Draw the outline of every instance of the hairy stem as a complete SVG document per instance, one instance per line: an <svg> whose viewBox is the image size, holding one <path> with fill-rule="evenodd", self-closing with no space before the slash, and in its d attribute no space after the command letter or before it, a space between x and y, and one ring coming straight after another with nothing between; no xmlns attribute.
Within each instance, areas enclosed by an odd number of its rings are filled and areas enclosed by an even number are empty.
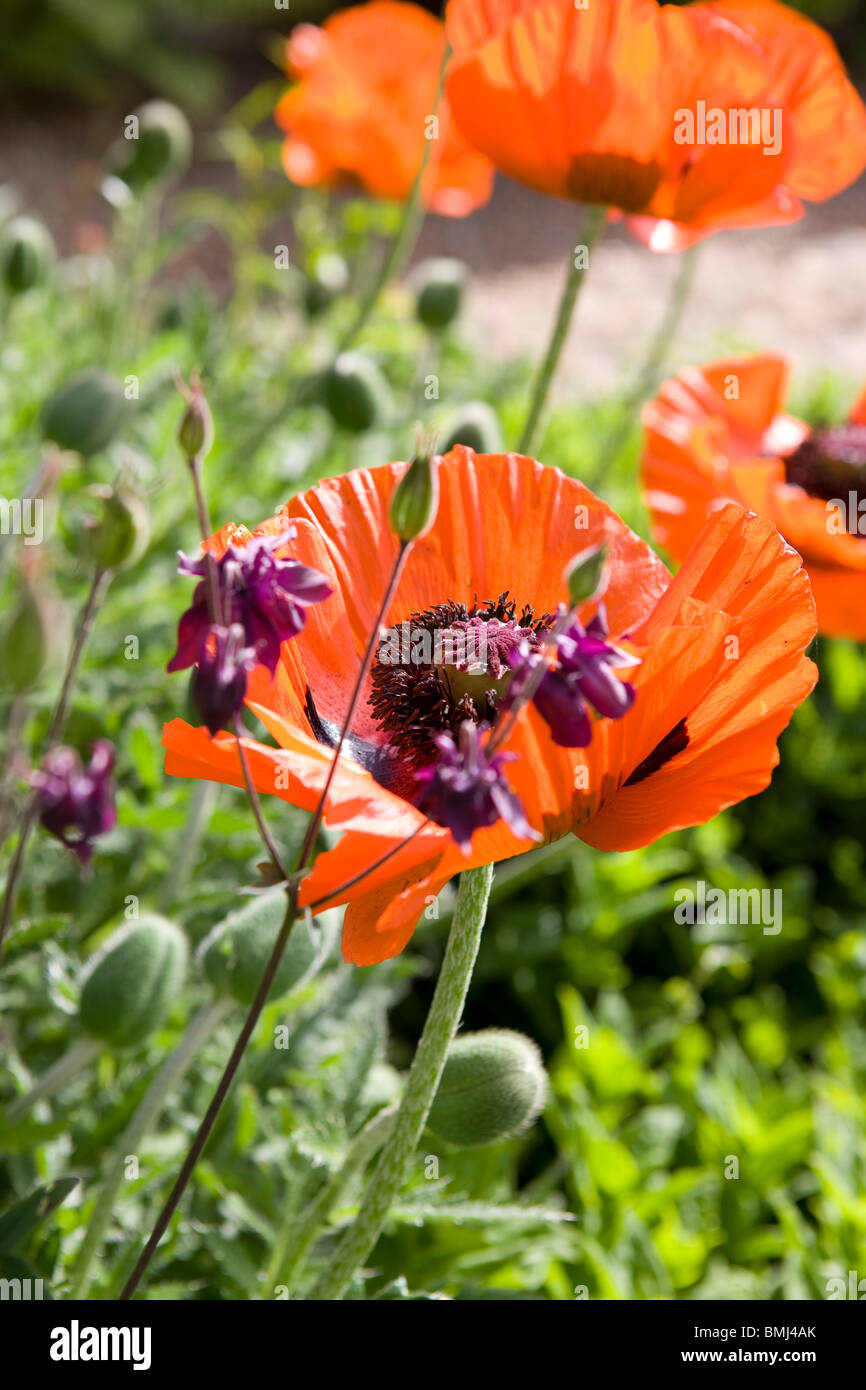
<svg viewBox="0 0 866 1390"><path fill-rule="evenodd" d="M466 870L461 876L458 896L442 966L428 1016L414 1058L391 1137L385 1145L354 1223L340 1242L331 1263L311 1290L311 1299L336 1301L342 1298L355 1272L373 1249L402 1186L440 1081L450 1045L458 1028L480 944L493 872L492 864Z"/></svg>

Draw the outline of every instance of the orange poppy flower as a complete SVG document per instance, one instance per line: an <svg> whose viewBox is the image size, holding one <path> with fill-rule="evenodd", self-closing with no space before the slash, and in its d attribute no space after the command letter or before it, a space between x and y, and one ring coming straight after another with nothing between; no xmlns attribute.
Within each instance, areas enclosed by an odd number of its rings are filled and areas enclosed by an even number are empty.
<svg viewBox="0 0 866 1390"><path fill-rule="evenodd" d="M627 671L637 695L624 718L596 720L589 747L559 748L534 706L523 710L503 747L518 754L507 774L534 830L546 842L572 832L601 849L628 849L649 843L670 830L698 823L766 785L777 760L776 738L814 684L815 668L803 654L815 631L814 604L802 563L769 523L732 505L711 517L675 579L649 547L581 483L518 455L478 456L459 445L442 460L440 503L434 527L411 549L386 620L391 627L439 613L446 627L458 605L514 600L521 618L553 612L563 597L562 570L577 549L607 541L610 576L604 598L610 630L626 641L641 663ZM312 811L324 783L359 660L394 565L398 544L389 527L389 498L406 465L393 464L334 478L293 499L254 534L286 536L290 554L328 577L335 591L310 609L299 637L283 644L273 680L261 665L250 676L246 703L277 744L244 740L252 776L259 791ZM502 822L475 832L468 855L412 805L413 780L369 704L371 682L332 782L324 823L342 839L318 858L302 886L300 902L318 909L348 901L342 946L347 961L370 965L402 951L424 909L451 877L466 867L508 858L532 846ZM234 736L197 729L177 719L163 731L168 773L243 785ZM251 539L244 527L226 526L211 542L215 554Z"/></svg>
<svg viewBox="0 0 866 1390"><path fill-rule="evenodd" d="M410 193L425 147L445 46L443 23L417 5L381 0L332 14L321 28L304 22L294 29L287 45L287 67L296 83L276 106L275 121L288 134L282 149L285 172L293 182L306 186L358 185L376 197L401 200ZM433 139L423 183L424 200L431 211L450 216L465 216L489 200L495 171L485 157L467 145L453 126L444 97L435 112L439 135Z"/></svg>
<svg viewBox="0 0 866 1390"><path fill-rule="evenodd" d="M655 251L679 250L719 229L793 222L803 215L802 199L821 202L850 184L866 166L866 110L846 75L833 43L818 26L774 0L715 0L682 8L649 0L602 0L580 8L571 0L449 0L445 24L454 53L445 90L462 133L504 172L542 192L587 203L605 204L627 215L629 228Z"/></svg>
<svg viewBox="0 0 866 1390"><path fill-rule="evenodd" d="M866 641L866 393L860 398L846 425L814 430L784 411L790 367L781 356L724 359L701 368L686 368L662 386L656 398L644 408L645 438L641 478L657 541L675 560L683 560L710 510L731 499L768 518L804 559L813 589L821 632Z"/></svg>

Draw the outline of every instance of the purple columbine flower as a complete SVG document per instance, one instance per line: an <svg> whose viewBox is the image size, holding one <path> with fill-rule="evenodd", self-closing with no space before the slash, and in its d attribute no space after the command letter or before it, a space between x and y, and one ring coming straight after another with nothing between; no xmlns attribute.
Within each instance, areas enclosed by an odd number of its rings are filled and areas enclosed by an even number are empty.
<svg viewBox="0 0 866 1390"><path fill-rule="evenodd" d="M320 572L294 559L279 559L274 553L286 544L286 534L275 537L255 537L245 546L230 545L216 564L221 623L229 625L240 624L244 635L244 645L253 649L257 660L266 666L272 676L278 662L281 643L296 636L305 626L307 606L325 600L332 592L332 585ZM179 573L200 577L190 608L182 616L179 624L177 649L167 668L168 672L184 669L199 661L211 629L207 579L208 555L189 557L180 552Z"/></svg>
<svg viewBox="0 0 866 1390"><path fill-rule="evenodd" d="M77 751L61 745L48 751L39 770L31 774L30 783L38 795L39 816L42 826L73 852L84 867L88 864L93 852L93 838L113 828L117 820L112 775L115 759L115 749L108 740L97 740L92 747L90 763L84 768Z"/></svg>
<svg viewBox="0 0 866 1390"><path fill-rule="evenodd" d="M620 680L613 674L613 669L639 665L641 660L607 641L608 627L604 605L599 605L598 611L586 627L575 617L567 630L556 638L558 665L546 671L533 695L533 703L550 728L553 742L561 747L586 747L592 740L592 724L589 707L605 718L620 718L631 708L635 698L635 686ZM522 647L512 658L515 671L511 703L518 701L532 671L544 657Z"/></svg>
<svg viewBox="0 0 866 1390"><path fill-rule="evenodd" d="M258 663L257 653L252 647L245 645L243 627L239 624L233 624L228 627L213 626L208 629L207 640L198 655L198 663L192 679L191 696L197 710L212 736L234 721L234 717L243 706L249 673Z"/></svg>
<svg viewBox="0 0 866 1390"><path fill-rule="evenodd" d="M438 733L433 739L440 756L437 763L414 774L424 788L418 800L418 807L437 824L448 829L464 854L470 853L472 837L476 830L491 826L502 818L518 837L536 840L540 838L527 821L521 804L502 773L502 765L517 758L517 753L499 753L487 758L481 745L480 735L487 727L468 720L460 725L458 744L449 732Z"/></svg>

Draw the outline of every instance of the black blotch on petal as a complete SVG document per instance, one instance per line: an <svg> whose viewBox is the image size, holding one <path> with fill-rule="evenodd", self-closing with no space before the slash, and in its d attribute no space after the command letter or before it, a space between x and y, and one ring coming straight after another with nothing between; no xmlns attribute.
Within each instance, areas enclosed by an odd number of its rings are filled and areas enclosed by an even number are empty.
<svg viewBox="0 0 866 1390"><path fill-rule="evenodd" d="M633 771L623 784L627 787L641 782L658 770L688 746L690 737L685 717L660 741L648 756Z"/></svg>

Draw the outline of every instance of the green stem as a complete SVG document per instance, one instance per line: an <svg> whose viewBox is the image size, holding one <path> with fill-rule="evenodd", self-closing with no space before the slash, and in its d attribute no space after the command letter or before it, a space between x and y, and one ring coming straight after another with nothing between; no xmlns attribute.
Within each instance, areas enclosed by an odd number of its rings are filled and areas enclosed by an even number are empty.
<svg viewBox="0 0 866 1390"><path fill-rule="evenodd" d="M90 1037L84 1037L79 1039L60 1056L37 1080L29 1091L15 1099L9 1106L6 1113L6 1121L12 1125L25 1116L38 1099L51 1095L63 1086L65 1082L85 1067L98 1054L100 1043Z"/></svg>
<svg viewBox="0 0 866 1390"><path fill-rule="evenodd" d="M217 799L218 784L198 780L194 785L190 798L190 804L185 825L178 840L170 869L163 882L160 894L160 906L162 911L167 911L182 898L183 892L195 864L203 836L207 827Z"/></svg>
<svg viewBox="0 0 866 1390"><path fill-rule="evenodd" d="M43 755L57 744L64 730L72 688L96 616L111 576L111 571L96 568L68 660L59 697L55 707L43 747ZM0 916L0 961L2 957L4 939L11 919L16 889L30 835L35 824L39 805L38 792L30 796L22 815L18 844L7 876Z"/></svg>
<svg viewBox="0 0 866 1390"><path fill-rule="evenodd" d="M552 332L545 355L539 367L533 384L529 410L517 448L519 453L530 454L535 444L541 418L563 347L567 337L579 293L585 279L593 246L598 242L605 225L607 210L604 206L592 206L587 209L579 234L578 249L587 249L587 266L577 263L580 259L572 252Z"/></svg>
<svg viewBox="0 0 866 1390"><path fill-rule="evenodd" d="M96 1201L73 1270L68 1299L80 1299L85 1297L90 1280L89 1271L114 1211L117 1195L123 1183L127 1157L135 1152L158 1118L168 1095L192 1062L199 1049L231 1007L231 1000L221 999L207 1004L195 1015L180 1040L155 1077L118 1142Z"/></svg>
<svg viewBox="0 0 866 1390"><path fill-rule="evenodd" d="M663 318L653 338L633 386L620 406L618 422L603 441L598 456L599 467L593 477L598 476L605 462L615 460L629 432L635 410L656 386L669 348L690 297L696 271L700 246L696 244L681 253L678 272L674 280Z"/></svg>
<svg viewBox="0 0 866 1390"><path fill-rule="evenodd" d="M353 1177L363 1169L393 1131L397 1108L390 1107L379 1112L355 1135L341 1168L325 1181L300 1218L291 1209L277 1237L262 1285L262 1298L270 1298L275 1287L285 1285L291 1289L295 1277L304 1264L318 1232Z"/></svg>
<svg viewBox="0 0 866 1390"><path fill-rule="evenodd" d="M392 1135L384 1148L353 1225L341 1241L327 1270L323 1273L308 1296L315 1300L335 1301L341 1299L359 1265L370 1255L387 1219L391 1207L400 1190L420 1138L441 1077L449 1049L461 1017L480 943L493 873L492 865L486 865L463 872L446 950L431 1006L414 1058Z"/></svg>

